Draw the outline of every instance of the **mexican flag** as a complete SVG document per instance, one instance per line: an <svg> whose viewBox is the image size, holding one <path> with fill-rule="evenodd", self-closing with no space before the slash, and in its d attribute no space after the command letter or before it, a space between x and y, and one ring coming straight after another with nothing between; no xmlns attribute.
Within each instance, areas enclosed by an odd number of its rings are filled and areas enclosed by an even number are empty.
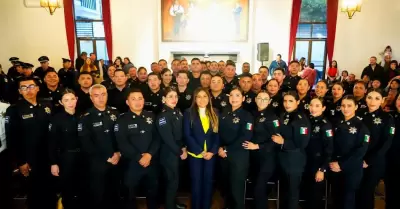
<svg viewBox="0 0 400 209"><path fill-rule="evenodd" d="M332 137L333 135L333 133L331 129L326 131L326 136L328 137Z"/></svg>
<svg viewBox="0 0 400 209"><path fill-rule="evenodd" d="M365 142L369 143L370 141L370 136L369 135L365 135L364 140Z"/></svg>
<svg viewBox="0 0 400 209"><path fill-rule="evenodd" d="M395 133L395 127L390 127L390 134L394 135Z"/></svg>
<svg viewBox="0 0 400 209"><path fill-rule="evenodd" d="M247 123L246 125L246 129L249 130L253 130L253 124L251 123Z"/></svg>
<svg viewBox="0 0 400 209"><path fill-rule="evenodd" d="M300 134L306 135L307 133L308 135L308 128L306 127L301 127L300 130Z"/></svg>
<svg viewBox="0 0 400 209"><path fill-rule="evenodd" d="M280 125L278 120L274 120L273 123L274 127L279 127Z"/></svg>

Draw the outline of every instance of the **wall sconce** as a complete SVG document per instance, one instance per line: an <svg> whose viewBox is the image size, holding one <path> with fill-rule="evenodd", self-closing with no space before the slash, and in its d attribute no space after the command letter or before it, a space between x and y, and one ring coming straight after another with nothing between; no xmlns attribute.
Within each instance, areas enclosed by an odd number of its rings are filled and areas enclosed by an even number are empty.
<svg viewBox="0 0 400 209"><path fill-rule="evenodd" d="M57 8L61 8L61 0L40 0L40 6L46 9L46 11L50 12L50 13L52 16Z"/></svg>
<svg viewBox="0 0 400 209"><path fill-rule="evenodd" d="M343 0L341 8L341 12L346 12L348 16L349 19L353 19L352 18L356 12L361 12L361 0Z"/></svg>

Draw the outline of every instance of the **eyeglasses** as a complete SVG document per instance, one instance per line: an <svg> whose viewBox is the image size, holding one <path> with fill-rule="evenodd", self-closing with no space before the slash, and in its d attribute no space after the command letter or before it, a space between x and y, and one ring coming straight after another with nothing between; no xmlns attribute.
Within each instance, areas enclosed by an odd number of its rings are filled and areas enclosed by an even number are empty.
<svg viewBox="0 0 400 209"><path fill-rule="evenodd" d="M256 100L258 100L262 102L268 102L271 100L268 98L262 98L256 97Z"/></svg>
<svg viewBox="0 0 400 209"><path fill-rule="evenodd" d="M32 90L37 86L34 84L30 84L32 85L25 86L21 86L20 89L22 91Z"/></svg>

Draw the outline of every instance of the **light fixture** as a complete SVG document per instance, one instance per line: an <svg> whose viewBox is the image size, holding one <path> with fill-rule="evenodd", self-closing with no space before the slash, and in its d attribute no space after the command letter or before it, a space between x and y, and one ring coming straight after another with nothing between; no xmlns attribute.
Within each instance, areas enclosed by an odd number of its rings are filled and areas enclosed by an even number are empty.
<svg viewBox="0 0 400 209"><path fill-rule="evenodd" d="M353 19L352 18L356 12L361 12L361 0L343 0L341 8L341 12L346 12L348 16L349 19Z"/></svg>
<svg viewBox="0 0 400 209"><path fill-rule="evenodd" d="M61 0L40 0L40 6L46 9L46 11L49 11L52 16L57 8L61 8Z"/></svg>

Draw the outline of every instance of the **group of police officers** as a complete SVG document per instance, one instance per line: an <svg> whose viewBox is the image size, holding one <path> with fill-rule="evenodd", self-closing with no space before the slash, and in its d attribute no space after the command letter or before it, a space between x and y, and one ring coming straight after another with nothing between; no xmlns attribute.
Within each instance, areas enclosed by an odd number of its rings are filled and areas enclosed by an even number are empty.
<svg viewBox="0 0 400 209"><path fill-rule="evenodd" d="M396 110L388 114L379 107L384 95L380 90L372 89L367 92L365 83L358 81L354 84L354 96L346 94L346 87L341 83L335 83L330 90L326 82L319 80L313 93L308 81L297 76L300 66L296 60L289 63L289 76L284 68L274 69L273 79L262 83L261 88L256 87L263 76L258 73L252 75L246 72L229 80L223 75L236 70L233 61L226 62L224 71L213 75L208 86L199 81L202 74L213 74L205 70L200 76L183 69L173 73L173 78L168 87L163 81L159 72L148 73L146 81L130 78L124 70L109 69L109 79L100 84L95 84L92 75L86 72L78 73L67 64L58 73L48 65L49 59L45 56L38 59L43 64L32 73L32 65L10 58L14 65L9 72L7 85L2 86L0 94L2 109L8 108L3 115L5 120L6 140L1 142L4 150L0 149L1 172L7 184L12 171L11 162L17 165L20 173L28 178L28 208L55 208L56 194L60 189L64 208L134 208L140 185L146 188L147 208L158 208L161 201L166 209L183 207L175 200L179 182L178 168L180 163L188 157L182 127L182 113L191 106L194 99L193 91L199 87L207 88L210 92L212 105L219 111L219 129L220 147L213 157L221 161L216 167L225 208L244 208L245 185L249 178L254 184L255 208L267 208L268 181L281 180L282 208L296 209L301 196L307 199L304 208L322 208L324 182L328 179L332 186L333 207L339 209L372 209L374 205L374 191L380 180L384 178L386 189L386 208L400 208L396 200L400 183L397 176L399 172L398 135L394 130L399 127L400 103L397 97ZM165 105L165 101L172 98L172 91L178 95L176 108ZM5 208L12 208L7 198L7 187L2 187L2 196ZM320 114L310 111L310 106L323 109ZM240 103L239 109L232 109L238 99ZM191 64L200 64L200 59L194 58ZM63 63L70 63L69 59L64 59Z"/></svg>

